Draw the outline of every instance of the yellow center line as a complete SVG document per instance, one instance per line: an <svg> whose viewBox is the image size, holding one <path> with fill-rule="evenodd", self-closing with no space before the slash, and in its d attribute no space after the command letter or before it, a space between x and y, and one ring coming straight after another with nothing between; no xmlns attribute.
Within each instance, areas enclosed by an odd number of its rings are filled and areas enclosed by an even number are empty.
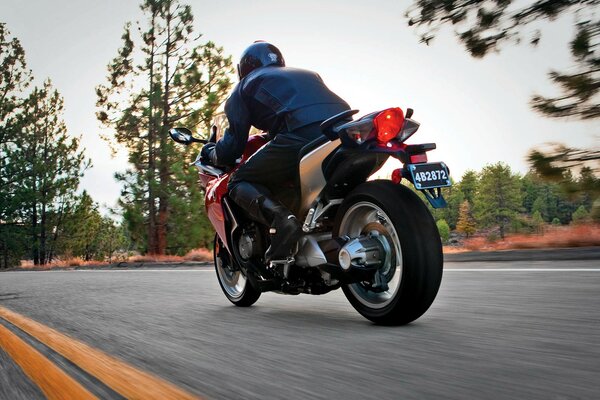
<svg viewBox="0 0 600 400"><path fill-rule="evenodd" d="M96 397L63 371L47 359L39 352L34 348L25 342L7 328L0 324L0 346L21 368L40 389L49 400L60 399L96 399Z"/></svg>
<svg viewBox="0 0 600 400"><path fill-rule="evenodd" d="M11 323L32 336L98 379L118 393L129 399L199 399L199 397L191 394L158 377L135 368L126 363L88 345L28 318L0 306L0 317Z"/></svg>

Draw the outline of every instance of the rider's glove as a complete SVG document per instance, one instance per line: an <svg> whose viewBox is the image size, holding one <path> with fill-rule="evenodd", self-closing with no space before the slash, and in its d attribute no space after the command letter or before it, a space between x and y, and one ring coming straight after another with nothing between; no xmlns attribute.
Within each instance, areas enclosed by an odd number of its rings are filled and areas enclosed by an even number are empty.
<svg viewBox="0 0 600 400"><path fill-rule="evenodd" d="M216 158L215 150L216 144L214 143L207 143L202 147L201 152L201 158L206 161L213 163Z"/></svg>

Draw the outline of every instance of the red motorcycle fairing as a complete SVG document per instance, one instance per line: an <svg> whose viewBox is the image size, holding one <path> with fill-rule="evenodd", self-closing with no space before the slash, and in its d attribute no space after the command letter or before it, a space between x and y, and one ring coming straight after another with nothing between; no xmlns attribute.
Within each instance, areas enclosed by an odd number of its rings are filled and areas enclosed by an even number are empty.
<svg viewBox="0 0 600 400"><path fill-rule="evenodd" d="M228 192L227 187L230 176L255 153L269 141L267 134L259 134L250 136L240 162L230 171L218 177L201 172L200 177L201 184L205 189L205 205L208 217L224 245L230 252L227 236L223 206L223 198Z"/></svg>

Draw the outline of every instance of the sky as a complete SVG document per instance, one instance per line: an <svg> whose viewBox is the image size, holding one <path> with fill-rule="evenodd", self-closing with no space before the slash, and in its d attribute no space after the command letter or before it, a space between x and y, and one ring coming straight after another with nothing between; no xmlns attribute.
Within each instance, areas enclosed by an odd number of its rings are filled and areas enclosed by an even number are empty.
<svg viewBox="0 0 600 400"><path fill-rule="evenodd" d="M539 45L534 48L526 44L505 47L502 52L479 59L471 58L454 36L452 28L443 29L429 46L422 44L414 28L408 27L404 13L413 1L305 0L301 1L269 0L189 0L195 19L196 32L202 32L204 40L212 40L233 56L235 62L246 46L258 39L269 41L280 48L288 66L316 70L330 88L363 114L390 107L414 108L413 118L421 123L421 129L407 142L412 143L437 142L438 149L428 154L430 161L445 161L457 181L468 168L478 170L487 164L503 161L522 174L527 171L526 153L531 149L548 142L560 142L583 147L599 146L600 138L599 123L548 119L535 114L527 105L532 94L554 95L558 93L545 74L552 69L567 71L573 67L568 50L568 41L572 38L574 21L572 16L564 16L555 21L530 27L526 32L541 27L543 36ZM124 151L112 156L108 145L99 135L112 133L101 128L95 116L95 86L105 81L106 66L121 45L120 37L126 22L140 19L139 1L131 0L53 0L0 0L0 21L7 23L8 29L22 41L28 63L39 85L48 77L65 99L64 119L71 135L80 137L93 166L82 179L82 187L107 208L115 205L121 189L113 177L115 172L128 168Z"/></svg>

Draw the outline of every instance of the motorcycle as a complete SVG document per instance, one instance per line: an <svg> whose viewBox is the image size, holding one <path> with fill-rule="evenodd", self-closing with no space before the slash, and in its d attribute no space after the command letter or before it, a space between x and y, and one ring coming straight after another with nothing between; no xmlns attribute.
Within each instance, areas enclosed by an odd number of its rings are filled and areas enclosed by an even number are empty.
<svg viewBox="0 0 600 400"><path fill-rule="evenodd" d="M323 135L305 146L300 152L297 182L292 182L277 194L278 199L291 209L302 223L303 236L298 243L294 257L281 264L266 264L264 254L269 245L269 228L252 220L228 196L227 183L233 172L269 141L266 134L250 136L244 153L236 167L227 170L211 165L199 155L193 164L199 170L200 184L205 189L205 205L208 217L215 230L213 257L218 281L227 299L236 306L247 307L255 303L263 292L272 291L284 294L323 294L341 288L351 304L360 314L379 325L400 325L412 322L425 313L435 299L442 279L443 261L441 239L432 215L416 192L420 191L435 209L447 205L440 189L451 185L448 167L442 162L428 162L427 152L436 148L435 143L405 144L421 125L411 118L414 110L408 108L405 115L399 107L368 114L356 120L351 119L359 110L349 110L329 118L320 125ZM208 141L197 138L186 128L170 129L171 138L181 144L216 142L215 126ZM393 171L390 180L368 180L390 157L398 158L403 166ZM414 185L415 192L401 182L402 178Z"/></svg>

